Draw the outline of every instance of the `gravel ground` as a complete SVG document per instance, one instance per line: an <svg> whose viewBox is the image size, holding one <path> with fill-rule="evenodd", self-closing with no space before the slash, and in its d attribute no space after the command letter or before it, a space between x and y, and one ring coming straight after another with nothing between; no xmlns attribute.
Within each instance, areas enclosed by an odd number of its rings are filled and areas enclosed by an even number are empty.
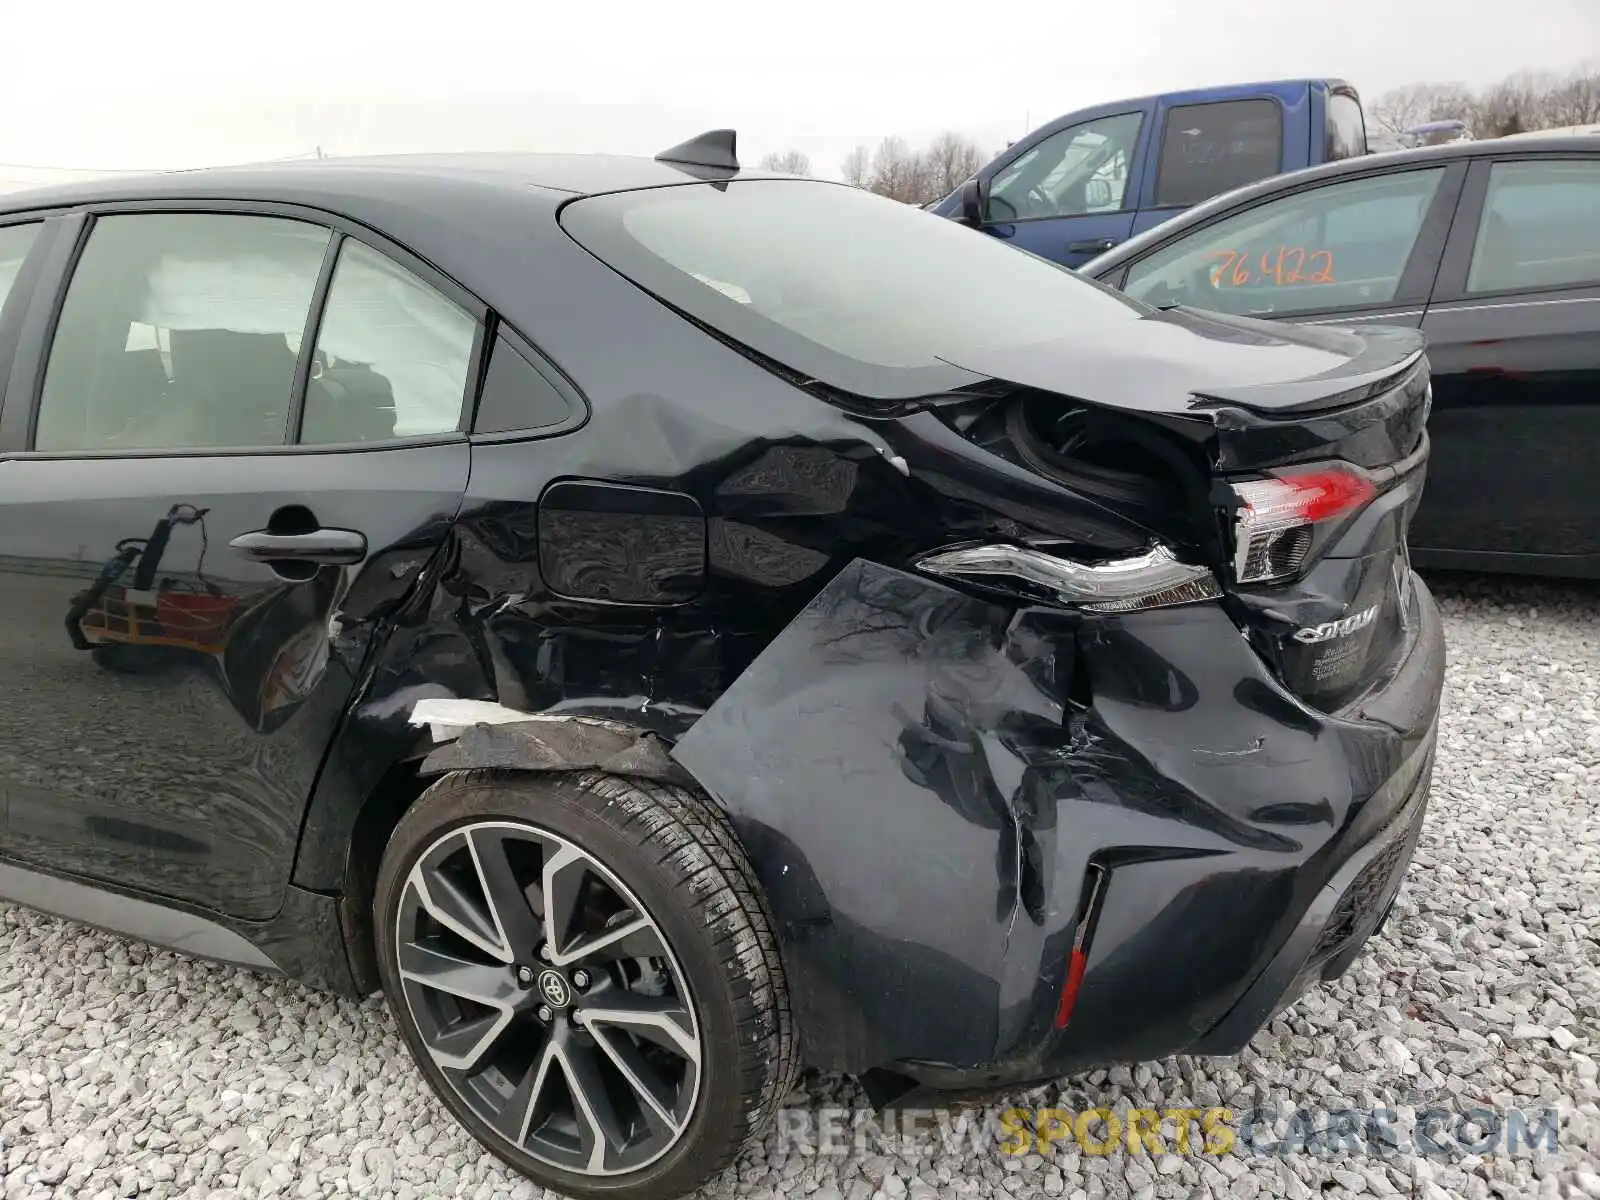
<svg viewBox="0 0 1600 1200"><path fill-rule="evenodd" d="M1600 1196L1600 588L1468 579L1440 581L1452 653L1431 818L1389 926L1342 979L1305 997L1234 1060L1177 1059L1073 1077L1008 1101L1034 1107L1258 1107L1397 1110L1400 1131L1418 1110L1560 1106L1558 1149L1386 1159L1370 1153L1085 1156L1070 1141L1046 1158L1004 1156L991 1139L961 1152L934 1138L877 1141L864 1157L791 1154L778 1136L708 1190L710 1195L806 1196L821 1200L947 1200L959 1196L1163 1197L1354 1196ZM379 1001L340 1002L270 978L198 962L21 910L0 905L0 1197L537 1195L476 1148L423 1090ZM815 1109L862 1103L850 1081L809 1077L793 1103Z"/></svg>

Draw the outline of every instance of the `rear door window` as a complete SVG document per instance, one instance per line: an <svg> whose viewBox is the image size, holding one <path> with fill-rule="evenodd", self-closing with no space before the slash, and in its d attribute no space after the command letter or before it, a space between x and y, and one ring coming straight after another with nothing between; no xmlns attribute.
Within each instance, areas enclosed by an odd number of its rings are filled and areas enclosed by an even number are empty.
<svg viewBox="0 0 1600 1200"><path fill-rule="evenodd" d="M276 217L175 213L118 215L97 219L70 283L52 343L37 420L36 449L61 452L258 447L285 443L299 350L331 232L324 227Z"/></svg>
<svg viewBox="0 0 1600 1200"><path fill-rule="evenodd" d="M306 394L300 439L303 444L358 443L396 437L434 435L456 430L461 422L477 329L475 317L385 255L347 237L341 244L319 329Z"/></svg>
<svg viewBox="0 0 1600 1200"><path fill-rule="evenodd" d="M1176 239L1132 265L1124 288L1129 295L1154 304L1183 304L1228 313L1274 315L1386 304L1392 301L1446 168L1441 167L1340 181L1270 200Z"/></svg>
<svg viewBox="0 0 1600 1200"><path fill-rule="evenodd" d="M1497 162L1492 166L1467 284L1469 293L1506 292L1600 284L1600 159Z"/></svg>
<svg viewBox="0 0 1600 1200"><path fill-rule="evenodd" d="M1276 101L1264 98L1173 107L1167 114L1160 153L1155 200L1155 207L1188 207L1232 189L1278 173L1282 162L1282 111Z"/></svg>
<svg viewBox="0 0 1600 1200"><path fill-rule="evenodd" d="M5 304L25 259L35 240L40 228L40 223L26 224L0 227L0 308Z"/></svg>

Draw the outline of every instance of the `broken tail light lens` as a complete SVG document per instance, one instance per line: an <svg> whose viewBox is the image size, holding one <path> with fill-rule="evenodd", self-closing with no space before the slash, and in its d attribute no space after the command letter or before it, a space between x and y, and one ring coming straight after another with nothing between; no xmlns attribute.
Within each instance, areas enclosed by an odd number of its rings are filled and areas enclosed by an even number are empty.
<svg viewBox="0 0 1600 1200"><path fill-rule="evenodd" d="M1138 611L1217 599L1223 592L1210 569L1181 562L1164 545L1135 556L1096 563L1082 563L1031 548L1005 545L984 545L934 554L918 561L917 567L924 572L1027 601L1065 604L1088 611L1110 613Z"/></svg>
<svg viewBox="0 0 1600 1200"><path fill-rule="evenodd" d="M1344 517L1364 507L1377 492L1373 484L1361 475L1341 467L1328 467L1231 485L1239 501L1235 522L1235 577L1240 584L1263 583L1290 577L1300 569L1311 549L1315 525Z"/></svg>

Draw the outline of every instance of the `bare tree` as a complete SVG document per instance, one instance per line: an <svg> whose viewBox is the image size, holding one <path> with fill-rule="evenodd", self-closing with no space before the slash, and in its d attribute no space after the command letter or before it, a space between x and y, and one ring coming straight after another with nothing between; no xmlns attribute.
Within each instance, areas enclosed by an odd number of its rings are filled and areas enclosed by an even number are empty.
<svg viewBox="0 0 1600 1200"><path fill-rule="evenodd" d="M809 156L799 151L791 150L781 153L771 153L761 160L760 166L762 170L777 172L800 176L810 176L812 172Z"/></svg>
<svg viewBox="0 0 1600 1200"><path fill-rule="evenodd" d="M854 186L864 188L871 182L871 155L868 147L859 144L847 156L842 164L841 173L845 182Z"/></svg>
<svg viewBox="0 0 1600 1200"><path fill-rule="evenodd" d="M1458 83L1435 85L1432 96L1432 106L1426 119L1430 121L1451 120L1461 120L1472 126L1479 116L1481 104L1479 98L1470 88Z"/></svg>
<svg viewBox="0 0 1600 1200"><path fill-rule="evenodd" d="M922 156L926 186L932 194L923 199L939 198L947 195L977 172L984 160L984 155L974 142L953 131L947 131L937 136Z"/></svg>
<svg viewBox="0 0 1600 1200"><path fill-rule="evenodd" d="M1550 124L1546 110L1549 96L1562 85L1559 78L1549 73L1522 72L1508 77L1485 92L1478 103L1474 131L1478 137L1495 137L1544 128Z"/></svg>
<svg viewBox="0 0 1600 1200"><path fill-rule="evenodd" d="M1578 71L1552 92L1545 100L1545 114L1551 126L1556 127L1600 123L1600 71Z"/></svg>
<svg viewBox="0 0 1600 1200"><path fill-rule="evenodd" d="M1373 125L1390 133L1397 134L1424 122L1432 106L1431 91L1433 84L1410 84L1386 92L1370 105L1367 112Z"/></svg>
<svg viewBox="0 0 1600 1200"><path fill-rule="evenodd" d="M1415 83L1386 92L1368 107L1369 127L1395 133L1432 121L1455 119L1465 120L1477 138L1492 138L1520 132L1600 122L1600 70L1590 64L1563 77L1548 71L1524 71L1513 74L1477 93L1458 83Z"/></svg>
<svg viewBox="0 0 1600 1200"><path fill-rule="evenodd" d="M892 136L883 139L873 154L868 189L880 195L907 203L920 203L926 190L922 157L911 151L903 138Z"/></svg>
<svg viewBox="0 0 1600 1200"><path fill-rule="evenodd" d="M1369 110L1374 125L1394 135L1431 121L1453 119L1459 119L1472 124L1477 113L1478 102L1471 91L1463 85L1455 83L1417 83L1395 89L1379 97Z"/></svg>

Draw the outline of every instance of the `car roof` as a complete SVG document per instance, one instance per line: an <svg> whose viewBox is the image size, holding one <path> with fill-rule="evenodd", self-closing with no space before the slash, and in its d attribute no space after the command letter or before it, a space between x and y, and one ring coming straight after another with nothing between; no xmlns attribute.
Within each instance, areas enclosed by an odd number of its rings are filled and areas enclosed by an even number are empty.
<svg viewBox="0 0 1600 1200"><path fill-rule="evenodd" d="M711 170L648 158L616 155L482 152L381 155L267 163L96 178L0 195L0 211L17 211L136 199L216 198L225 194L240 199L298 200L313 206L334 208L366 196L404 205L409 197L437 206L441 183L455 182L472 191L496 190L543 198L553 204L572 197L717 179L776 177L772 172Z"/></svg>
<svg viewBox="0 0 1600 1200"><path fill-rule="evenodd" d="M1458 142L1428 147L1373 153L1269 177L1213 197L1126 241L1078 268L1080 272L1095 279L1171 236L1176 228L1202 224L1222 213L1310 183L1379 171L1398 165L1423 165L1486 157L1533 156L1550 153L1600 155L1600 140L1581 136L1552 136Z"/></svg>
<svg viewBox="0 0 1600 1200"><path fill-rule="evenodd" d="M524 334L551 324L547 305L560 305L564 290L541 285L544 280L562 278L564 287L596 286L595 260L562 232L555 216L560 205L569 199L603 193L738 179L794 179L778 173L737 171L607 155L480 153L405 155L302 161L105 178L0 196L0 217L50 216L84 205L160 212L165 205L202 211L275 213L317 219L318 214L371 231L413 255L466 290ZM815 180L816 187L846 186Z"/></svg>

